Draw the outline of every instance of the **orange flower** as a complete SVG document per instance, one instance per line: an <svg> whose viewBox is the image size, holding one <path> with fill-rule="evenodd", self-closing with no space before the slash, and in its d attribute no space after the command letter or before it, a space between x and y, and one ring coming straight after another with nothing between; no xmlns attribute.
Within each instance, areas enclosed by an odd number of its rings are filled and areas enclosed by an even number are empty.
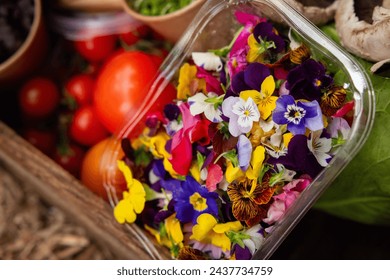
<svg viewBox="0 0 390 280"><path fill-rule="evenodd" d="M233 214L236 219L240 221L249 221L255 219L260 215L264 213L264 209L258 206L267 204L270 200L275 191L275 187L269 187L267 181L263 184L259 184L256 180L250 180L246 178L240 181L229 184L227 192L229 197L232 202L232 208Z"/></svg>

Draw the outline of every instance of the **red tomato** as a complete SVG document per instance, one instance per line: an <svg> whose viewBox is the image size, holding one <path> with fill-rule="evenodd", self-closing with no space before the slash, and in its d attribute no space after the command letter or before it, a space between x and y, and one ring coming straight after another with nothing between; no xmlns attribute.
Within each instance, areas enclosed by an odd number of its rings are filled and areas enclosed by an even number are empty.
<svg viewBox="0 0 390 280"><path fill-rule="evenodd" d="M95 110L92 105L87 105L78 109L74 114L69 130L71 138L78 143L87 146L91 146L108 137L109 133L105 128L100 122L96 116Z"/></svg>
<svg viewBox="0 0 390 280"><path fill-rule="evenodd" d="M74 43L75 47L79 54L89 61L93 62L102 61L111 54L114 50L116 45L116 41L117 37L114 35L107 35L103 36L98 36L84 40L76 41Z"/></svg>
<svg viewBox="0 0 390 280"><path fill-rule="evenodd" d="M103 68L96 82L96 88L94 96L94 104L96 111L98 117L102 123L111 133L116 133L125 120L127 115L133 113L137 113L138 109L145 97L147 91L157 72L157 67L153 60L145 53L138 51L121 52L110 59Z"/></svg>
<svg viewBox="0 0 390 280"><path fill-rule="evenodd" d="M79 74L72 77L67 81L65 85L65 89L68 95L75 101L77 106L80 107L86 105L91 104L93 99L93 94L95 86L95 81L91 75L85 74Z"/></svg>
<svg viewBox="0 0 390 280"><path fill-rule="evenodd" d="M63 168L77 178L81 177L80 176L80 172L82 163L85 153L83 149L77 145L73 144L63 147L57 148L57 149L53 155L53 160Z"/></svg>
<svg viewBox="0 0 390 280"><path fill-rule="evenodd" d="M107 193L104 187L103 177L104 167L109 168L109 164L113 164L106 161L110 158L105 156L106 153L108 153L115 156L114 162L118 159L122 158L124 154L123 154L122 150L115 146L116 143L114 138L106 138L93 146L88 150L83 160L81 170L81 180L83 184L93 192L103 198L107 200ZM113 178L115 185L115 189L117 197L120 198L122 197L122 192L126 190L126 182L122 174L115 165L114 169L110 169L113 174Z"/></svg>
<svg viewBox="0 0 390 280"><path fill-rule="evenodd" d="M34 128L26 128L22 133L22 137L24 138L38 149L44 153L49 156L54 152L56 144L56 135L53 131Z"/></svg>
<svg viewBox="0 0 390 280"><path fill-rule="evenodd" d="M148 26L144 25L141 25L139 26L133 30L119 35L120 39L129 46L130 46L136 43L141 39L146 37L150 30Z"/></svg>
<svg viewBox="0 0 390 280"><path fill-rule="evenodd" d="M40 119L46 118L55 112L60 102L60 94L58 89L55 83L49 79L41 77L37 77L29 80L23 85L19 93L19 104L21 111L25 116Z"/></svg>

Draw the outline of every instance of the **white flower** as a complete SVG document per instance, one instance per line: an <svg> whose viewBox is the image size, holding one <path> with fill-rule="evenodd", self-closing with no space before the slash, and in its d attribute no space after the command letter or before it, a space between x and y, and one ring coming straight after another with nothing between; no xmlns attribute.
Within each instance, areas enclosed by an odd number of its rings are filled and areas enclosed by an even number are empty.
<svg viewBox="0 0 390 280"><path fill-rule="evenodd" d="M252 127L253 122L258 122L260 117L260 114L258 110L257 106L251 97L249 97L246 101L240 98L238 103L234 104L232 108L232 112L238 116L238 120L237 121L239 126L244 127Z"/></svg>
<svg viewBox="0 0 390 280"><path fill-rule="evenodd" d="M326 138L326 137L321 138L322 130L316 130L318 131L313 131L310 133L308 141L307 140L309 150L311 151L321 166L326 167L328 164L328 160L332 158L333 157L327 153L330 152L330 151L332 147L332 143L330 138Z"/></svg>
<svg viewBox="0 0 390 280"><path fill-rule="evenodd" d="M252 255L254 254L256 250L258 250L261 246L264 240L263 234L259 233L261 226L258 224L254 226L242 232L245 234L249 236L250 236L250 238L244 239L243 242L247 248L248 248Z"/></svg>
<svg viewBox="0 0 390 280"><path fill-rule="evenodd" d="M264 143L268 154L275 158L279 158L280 156L284 156L286 155L288 151L287 146L285 143L284 135L285 129L285 127L275 124L275 133L270 136L269 140L268 140Z"/></svg>
<svg viewBox="0 0 390 280"><path fill-rule="evenodd" d="M188 102L190 106L190 111L193 116L198 115L204 113L205 117L212 122L217 123L222 121L221 117L222 113L219 105L217 104L221 102L219 97L216 93L210 92L207 96L201 92L200 92L188 98Z"/></svg>
<svg viewBox="0 0 390 280"><path fill-rule="evenodd" d="M220 57L213 53L209 52L193 52L192 54L192 58L194 62L197 66L202 67L206 70L211 71L215 71L219 72L223 69L223 65L221 60Z"/></svg>

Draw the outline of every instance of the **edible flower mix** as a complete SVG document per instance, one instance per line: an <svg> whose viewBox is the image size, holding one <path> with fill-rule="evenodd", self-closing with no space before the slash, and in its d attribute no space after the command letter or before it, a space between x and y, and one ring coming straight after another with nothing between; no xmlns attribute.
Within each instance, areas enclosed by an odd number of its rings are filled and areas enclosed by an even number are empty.
<svg viewBox="0 0 390 280"><path fill-rule="evenodd" d="M148 113L144 131L138 138L123 138L120 145L126 157L117 161L118 168L123 174L127 184L127 189L114 208L114 216L119 223L136 223L153 235L159 243L169 248L173 258L181 259L251 259L267 237L272 234L275 224L280 221L294 202L320 172L328 167L338 149L348 138L352 123L354 107L352 93L339 70L328 66L324 58L319 57L287 27L274 23L264 17L237 11L235 17L240 26L230 44L222 48L203 52L193 52L188 60L181 65L176 82L177 98L165 106L164 111Z"/></svg>

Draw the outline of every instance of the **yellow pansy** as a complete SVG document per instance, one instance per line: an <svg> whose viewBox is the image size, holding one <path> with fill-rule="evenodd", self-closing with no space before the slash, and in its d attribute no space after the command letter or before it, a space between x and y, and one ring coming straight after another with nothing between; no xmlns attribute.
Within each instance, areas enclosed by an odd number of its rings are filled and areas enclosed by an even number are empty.
<svg viewBox="0 0 390 280"><path fill-rule="evenodd" d="M257 105L262 119L265 120L269 117L276 106L276 100L279 98L271 95L275 92L275 82L273 77L274 76L270 75L265 78L261 85L260 91L254 90L248 90L240 92L240 97L246 100L251 97Z"/></svg>
<svg viewBox="0 0 390 280"><path fill-rule="evenodd" d="M151 137L145 136L142 137L142 143L147 147L148 147L153 156L160 159L169 157L171 155L165 150L166 143L170 138L168 134L162 131L159 132L159 133L154 136Z"/></svg>
<svg viewBox="0 0 390 280"><path fill-rule="evenodd" d="M159 244L169 248L173 256L176 257L179 249L183 247L183 243L184 237L181 226L180 221L176 218L176 214L172 214L172 215L165 219L165 221L159 231L145 224L145 229L151 233L156 239Z"/></svg>
<svg viewBox="0 0 390 280"><path fill-rule="evenodd" d="M114 211L114 216L117 221L122 224L126 222L133 223L136 219L136 215L143 211L146 199L146 193L143 186L141 182L133 178L131 170L125 163L124 161L117 161L118 168L123 174L125 178L127 185L128 191L123 191L123 199L115 206Z"/></svg>
<svg viewBox="0 0 390 280"><path fill-rule="evenodd" d="M215 217L207 213L205 213L200 215L197 219L197 224L193 226L192 233L190 239L198 241L205 244L211 244L215 246L219 247L224 251L230 250L231 246L231 242L226 233L230 231L240 231L243 227L239 221L225 223L219 224Z"/></svg>
<svg viewBox="0 0 390 280"><path fill-rule="evenodd" d="M181 228L181 224L179 220L176 218L176 214L174 214L165 219L165 225L167 234L170 238L175 246L181 244L181 246L184 239L184 236Z"/></svg>
<svg viewBox="0 0 390 280"><path fill-rule="evenodd" d="M251 163L247 171L246 170L246 175L248 179L255 180L259 177L263 164L263 162L265 158L265 148L262 146L257 146L255 150L252 152Z"/></svg>
<svg viewBox="0 0 390 280"><path fill-rule="evenodd" d="M196 66L190 65L189 63L185 63L180 69L177 90L177 98L181 100L184 100L191 96L196 92L200 90L206 92L206 83L204 79L200 79L196 78L197 70Z"/></svg>
<svg viewBox="0 0 390 280"><path fill-rule="evenodd" d="M264 61L264 54L265 50L263 46L259 43L256 40L253 34L252 34L248 37L248 41L249 50L246 58L249 63L257 62L261 62L260 63Z"/></svg>
<svg viewBox="0 0 390 280"><path fill-rule="evenodd" d="M230 183L236 180L245 176L244 172L242 170L239 166L235 167L233 165L230 161L227 161L227 167L225 173L225 177L227 182Z"/></svg>

